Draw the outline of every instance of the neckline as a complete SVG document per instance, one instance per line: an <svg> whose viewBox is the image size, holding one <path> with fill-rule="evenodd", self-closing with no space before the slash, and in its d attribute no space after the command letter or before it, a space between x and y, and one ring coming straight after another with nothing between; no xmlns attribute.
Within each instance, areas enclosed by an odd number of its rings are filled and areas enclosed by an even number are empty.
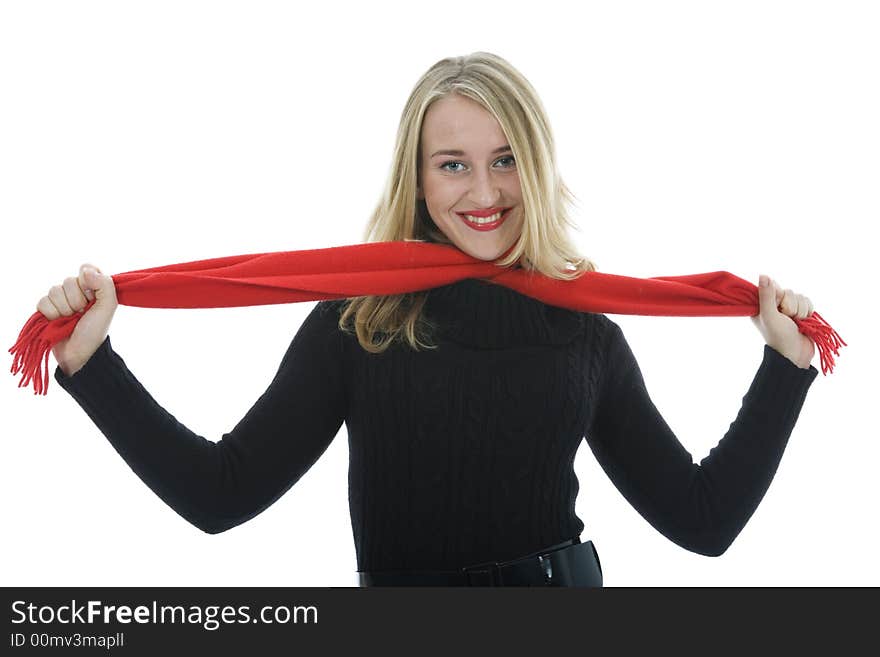
<svg viewBox="0 0 880 657"><path fill-rule="evenodd" d="M436 326L435 335L461 344L484 349L518 347L534 345L568 344L583 328L583 313L549 305L502 285L483 279L468 278L429 290L423 313Z"/></svg>

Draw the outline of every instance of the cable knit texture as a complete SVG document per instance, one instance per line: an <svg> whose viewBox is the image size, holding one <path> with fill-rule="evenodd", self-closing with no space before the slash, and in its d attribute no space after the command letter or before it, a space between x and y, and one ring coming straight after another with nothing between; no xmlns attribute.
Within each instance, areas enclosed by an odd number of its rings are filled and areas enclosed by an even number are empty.
<svg viewBox="0 0 880 657"><path fill-rule="evenodd" d="M682 548L706 555L721 555L746 524L770 485L809 388L818 373L814 366L802 370L766 344L756 375L727 434L697 465L652 404L635 358L619 326L604 315L557 308L485 280L467 279L431 290L423 313L438 327L431 337L438 349L417 352L397 343L381 354L370 354L337 327L342 301L319 301L296 333L272 381L242 420L216 443L184 427L145 390L107 340L83 367L69 378L57 367L54 378L83 408L134 472L184 519L210 534L225 531L259 514L293 486L323 454L345 421L350 447L349 499L358 570L452 569L485 561L511 559L582 534L585 525L574 512L579 483L572 465L583 438L618 490L653 527Z"/></svg>

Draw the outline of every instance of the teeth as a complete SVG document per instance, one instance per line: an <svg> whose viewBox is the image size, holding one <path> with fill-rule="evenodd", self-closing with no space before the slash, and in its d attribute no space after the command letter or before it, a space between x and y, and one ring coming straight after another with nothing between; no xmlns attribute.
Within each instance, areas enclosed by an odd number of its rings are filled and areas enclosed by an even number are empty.
<svg viewBox="0 0 880 657"><path fill-rule="evenodd" d="M475 223L480 224L490 223L499 219L504 212L500 212L495 214L488 217L482 218L475 217L471 215L464 215L468 221Z"/></svg>

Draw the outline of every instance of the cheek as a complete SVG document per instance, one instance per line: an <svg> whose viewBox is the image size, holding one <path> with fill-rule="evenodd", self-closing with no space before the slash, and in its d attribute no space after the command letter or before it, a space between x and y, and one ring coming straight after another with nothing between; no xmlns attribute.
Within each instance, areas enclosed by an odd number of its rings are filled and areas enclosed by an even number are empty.
<svg viewBox="0 0 880 657"><path fill-rule="evenodd" d="M429 210L436 221L451 222L450 216L460 197L450 194L435 194L426 202Z"/></svg>
<svg viewBox="0 0 880 657"><path fill-rule="evenodd" d="M518 203L522 200L522 191L518 175L513 177L511 184L507 189L507 192L510 198L517 200Z"/></svg>
<svg viewBox="0 0 880 657"><path fill-rule="evenodd" d="M514 220L511 224L509 229L511 233L518 235L522 232L524 225L524 217L522 213L522 209L520 208Z"/></svg>
<svg viewBox="0 0 880 657"><path fill-rule="evenodd" d="M464 182L452 178L437 171L429 171L425 178L425 193L435 199L440 200L447 199L461 194L462 190L465 186Z"/></svg>

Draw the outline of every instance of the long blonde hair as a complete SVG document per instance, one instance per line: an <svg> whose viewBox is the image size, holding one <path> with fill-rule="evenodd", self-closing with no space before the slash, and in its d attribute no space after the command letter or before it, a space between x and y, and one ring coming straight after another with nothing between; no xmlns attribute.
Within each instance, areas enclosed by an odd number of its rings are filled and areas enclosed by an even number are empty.
<svg viewBox="0 0 880 657"><path fill-rule="evenodd" d="M556 166L554 142L548 119L537 93L525 77L504 59L483 51L439 60L417 82L402 112L390 171L384 192L367 225L362 241L374 242L411 240L451 244L429 215L424 200L417 200L420 138L424 117L431 104L453 92L476 101L494 115L507 138L517 164L522 192L524 222L521 235L507 257L493 262L500 267L519 266L557 279L570 280L596 268L594 263L578 254L568 235L568 228L576 228L567 210L575 198L562 180ZM421 314L428 290L396 295L355 297L348 299L339 320L339 328L350 333L349 318L354 318L354 329L361 347L372 353L384 352L397 338L415 349L436 347L425 342L425 337L433 327Z"/></svg>

